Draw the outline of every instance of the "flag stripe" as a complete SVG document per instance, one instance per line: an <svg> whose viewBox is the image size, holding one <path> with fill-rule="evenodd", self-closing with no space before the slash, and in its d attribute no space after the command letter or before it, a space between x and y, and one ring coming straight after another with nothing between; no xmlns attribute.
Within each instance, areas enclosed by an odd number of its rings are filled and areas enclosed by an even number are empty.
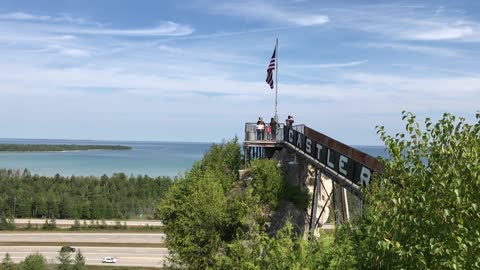
<svg viewBox="0 0 480 270"><path fill-rule="evenodd" d="M275 71L276 57L276 46L275 48L272 57L270 61L270 63L267 69L267 76L266 81L270 86L271 89L274 89L273 72L274 69Z"/></svg>

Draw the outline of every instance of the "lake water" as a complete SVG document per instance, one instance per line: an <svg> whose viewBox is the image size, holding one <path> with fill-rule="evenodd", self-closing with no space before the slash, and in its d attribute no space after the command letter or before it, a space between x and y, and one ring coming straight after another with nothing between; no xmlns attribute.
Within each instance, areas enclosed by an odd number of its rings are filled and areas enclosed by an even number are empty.
<svg viewBox="0 0 480 270"><path fill-rule="evenodd" d="M200 160L211 145L210 143L178 142L148 142L114 141L58 140L24 139L0 139L0 144L95 144L120 145L131 146L132 150L115 151L111 150L78 151L74 152L0 152L0 168L17 169L22 170L26 168L35 174L46 175L54 175L58 173L65 176L76 175L89 175L100 176L104 174L110 175L117 172L122 172L128 175L145 174L151 176L176 176L190 168L196 160ZM376 157L385 155L384 147L378 146L356 146L356 148Z"/></svg>

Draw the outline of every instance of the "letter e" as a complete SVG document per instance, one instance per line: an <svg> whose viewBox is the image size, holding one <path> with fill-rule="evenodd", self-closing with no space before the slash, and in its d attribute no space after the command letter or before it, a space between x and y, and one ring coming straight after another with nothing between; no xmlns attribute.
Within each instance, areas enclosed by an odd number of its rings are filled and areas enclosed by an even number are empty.
<svg viewBox="0 0 480 270"><path fill-rule="evenodd" d="M347 175L347 171L345 167L346 165L349 161L350 160L346 157L342 155L340 155L339 162L339 170L342 174L346 176Z"/></svg>

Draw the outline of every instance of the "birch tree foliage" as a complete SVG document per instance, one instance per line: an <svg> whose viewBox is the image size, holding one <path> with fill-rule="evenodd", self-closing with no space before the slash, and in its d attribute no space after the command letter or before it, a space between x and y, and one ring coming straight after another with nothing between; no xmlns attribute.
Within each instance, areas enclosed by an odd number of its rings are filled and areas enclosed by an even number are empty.
<svg viewBox="0 0 480 270"><path fill-rule="evenodd" d="M365 215L359 226L353 231L356 236L356 246L360 259L360 268L395 269L480 269L480 113L477 114L475 123L469 123L464 119L446 113L437 123L428 118L421 125L411 113L403 112L403 119L406 123L405 132L394 135L388 135L384 127L376 127L390 154L390 158L384 160L385 172L376 177L368 191L366 198Z"/></svg>

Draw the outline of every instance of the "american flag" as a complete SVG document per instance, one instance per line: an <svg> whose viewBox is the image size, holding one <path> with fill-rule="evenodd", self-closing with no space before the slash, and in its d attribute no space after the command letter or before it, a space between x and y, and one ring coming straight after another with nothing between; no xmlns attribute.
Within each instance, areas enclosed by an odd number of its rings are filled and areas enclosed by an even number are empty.
<svg viewBox="0 0 480 270"><path fill-rule="evenodd" d="M270 63L267 69L267 76L266 81L270 86L271 89L274 89L273 72L274 69L275 71L276 61L276 46L275 48L272 57L270 61Z"/></svg>

